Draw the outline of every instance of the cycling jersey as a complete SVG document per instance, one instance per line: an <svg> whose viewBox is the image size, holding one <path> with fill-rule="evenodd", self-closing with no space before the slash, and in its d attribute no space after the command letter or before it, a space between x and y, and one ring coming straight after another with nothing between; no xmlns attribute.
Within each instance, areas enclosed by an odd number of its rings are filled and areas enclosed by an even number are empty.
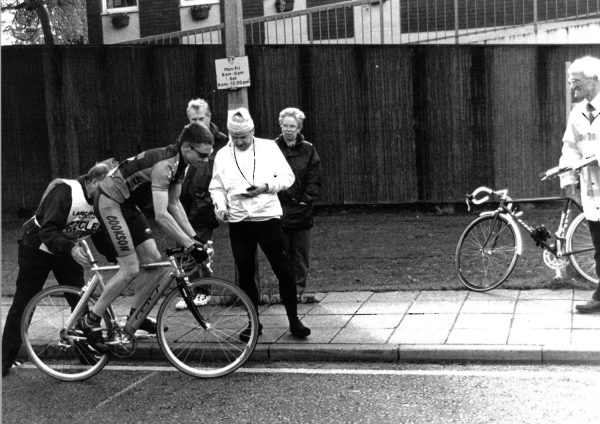
<svg viewBox="0 0 600 424"><path fill-rule="evenodd" d="M100 191L118 203L122 203L130 197L132 192L137 189L145 183L150 183L151 191L167 191L171 185L181 184L184 178L186 165L181 156L177 145L173 144L166 147L148 150L124 161L104 179L100 185Z"/></svg>
<svg viewBox="0 0 600 424"><path fill-rule="evenodd" d="M124 161L101 182L94 204L94 209L98 218L102 224L102 229L108 240L112 242L111 254L121 257L135 253L135 248L147 240L153 238L148 222L131 197L132 193L139 193L135 190L142 190L149 185L152 191L167 191L171 185L182 183L185 175L186 163L182 160L178 146L174 144L169 146L146 151Z"/></svg>

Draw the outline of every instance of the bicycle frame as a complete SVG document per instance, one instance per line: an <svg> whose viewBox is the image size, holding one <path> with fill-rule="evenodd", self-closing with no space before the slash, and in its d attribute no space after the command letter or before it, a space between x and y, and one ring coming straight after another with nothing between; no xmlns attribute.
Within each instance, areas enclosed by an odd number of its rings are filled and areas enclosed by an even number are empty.
<svg viewBox="0 0 600 424"><path fill-rule="evenodd" d="M164 268L171 268L168 272L158 278L159 283L146 297L133 316L129 318L123 329L127 333L133 335L157 303L160 298L167 290L174 279L178 282L177 286L185 300L191 296L186 292L186 287L189 282L188 277L196 272L200 267L196 266L190 272L184 272L178 265L174 255L184 249L167 249L168 260L149 264L140 264L141 268L149 269ZM80 242L92 264L91 270L94 274L90 281L82 289L82 296L66 324L66 328L72 328L75 324L75 318L82 315L90 297L98 286L104 291L105 285L101 273L107 271L113 271L121 269L118 265L105 266L99 267L86 241L82 240ZM110 317L109 330L120 328L119 317L112 303L107 310ZM206 329L207 325L204 319L195 308L189 308L200 325ZM108 346L122 343L124 340L107 341Z"/></svg>
<svg viewBox="0 0 600 424"><path fill-rule="evenodd" d="M555 256L559 258L593 250L594 247L575 251L564 251L565 236L569 227L570 221L569 219L574 205L581 213L584 209L574 200L568 197L554 197L513 199L506 198L503 195L500 199L498 208L494 211L484 212L479 216L492 216L497 217L500 213L515 225L515 229L518 229L517 224L526 230L529 234L533 235L536 230L519 217L523 214L511 205L513 204L532 203L562 203L561 216L559 223L557 232L555 233L556 239L554 246L548 243L544 240L539 240L541 245ZM522 240L520 231L514 231L517 238L517 251L520 256L522 252Z"/></svg>

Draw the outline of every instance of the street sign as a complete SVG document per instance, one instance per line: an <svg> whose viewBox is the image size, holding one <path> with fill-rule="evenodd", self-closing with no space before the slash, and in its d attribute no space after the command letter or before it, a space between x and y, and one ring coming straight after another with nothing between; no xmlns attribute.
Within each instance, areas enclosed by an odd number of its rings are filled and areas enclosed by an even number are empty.
<svg viewBox="0 0 600 424"><path fill-rule="evenodd" d="M217 80L217 89L236 89L250 86L250 75L247 55L242 57L232 57L224 59L219 59L215 60L215 65Z"/></svg>

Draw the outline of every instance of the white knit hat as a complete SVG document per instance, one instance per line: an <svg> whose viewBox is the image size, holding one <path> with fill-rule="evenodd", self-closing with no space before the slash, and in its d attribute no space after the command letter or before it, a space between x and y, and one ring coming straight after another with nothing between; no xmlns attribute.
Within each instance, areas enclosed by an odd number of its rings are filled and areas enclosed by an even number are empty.
<svg viewBox="0 0 600 424"><path fill-rule="evenodd" d="M228 111L228 116L227 127L230 135L243 136L251 132L254 128L254 123L250 115L249 111L245 108L242 107L237 109Z"/></svg>

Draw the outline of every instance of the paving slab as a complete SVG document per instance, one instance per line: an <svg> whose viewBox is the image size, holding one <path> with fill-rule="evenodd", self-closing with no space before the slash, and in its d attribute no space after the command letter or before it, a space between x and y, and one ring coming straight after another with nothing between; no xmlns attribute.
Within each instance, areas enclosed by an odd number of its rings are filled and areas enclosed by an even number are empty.
<svg viewBox="0 0 600 424"><path fill-rule="evenodd" d="M261 305L259 309L263 332L252 357L253 361L293 360L312 361L353 361L408 362L472 361L518 363L574 363L581 362L600 365L600 314L578 314L573 306L591 299L592 290L510 290L498 289L483 293L469 291L405 292L400 291L376 293L368 291L329 293L305 293L314 296L316 303L300 303L298 307L299 319L313 331L307 339L300 340L290 335L285 308L280 304ZM164 358L156 339L139 341L135 356L153 359ZM3 324L13 298L2 297L2 318Z"/></svg>

